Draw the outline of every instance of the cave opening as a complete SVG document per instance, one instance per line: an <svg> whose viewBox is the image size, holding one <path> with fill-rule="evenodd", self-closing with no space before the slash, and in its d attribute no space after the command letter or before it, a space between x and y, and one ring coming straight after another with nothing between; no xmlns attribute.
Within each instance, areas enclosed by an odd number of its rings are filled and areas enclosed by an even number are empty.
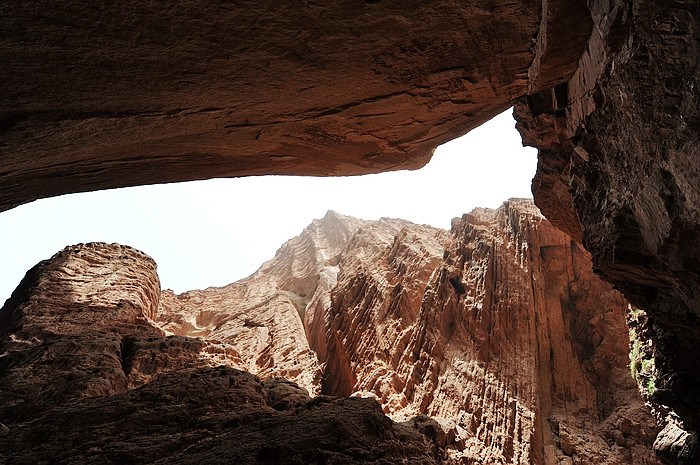
<svg viewBox="0 0 700 465"><path fill-rule="evenodd" d="M416 171L396 171L364 176L322 178L287 176L250 177L143 186L73 194L34 201L0 214L0 226L6 238L0 245L3 262L0 279L0 301L7 299L26 271L41 260L48 258L67 245L97 241L127 244L145 252L155 258L163 288L180 292L227 284L250 275L286 241L300 233L314 218L322 218L328 210L368 220L389 217L449 229L451 220L477 207L496 208L510 197L531 197L530 184L536 168L536 149L523 147L512 116L511 108L466 135L437 148L431 163Z"/></svg>

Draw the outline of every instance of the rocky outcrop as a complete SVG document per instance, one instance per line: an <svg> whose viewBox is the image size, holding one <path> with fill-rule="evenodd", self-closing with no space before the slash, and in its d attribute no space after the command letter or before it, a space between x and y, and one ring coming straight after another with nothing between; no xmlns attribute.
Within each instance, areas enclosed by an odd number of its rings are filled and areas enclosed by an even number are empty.
<svg viewBox="0 0 700 465"><path fill-rule="evenodd" d="M140 388L104 398L99 397L50 408L19 424L11 424L5 433L0 435L0 462L5 463L122 463L193 464L200 463L283 464L300 463L399 464L407 462L428 465L439 463L431 453L430 441L414 428L394 424L372 399L332 399L321 397L311 400L303 390L293 385L284 385L284 392L293 402L279 402L279 386L263 383L251 374L222 366L217 368L188 369L167 374Z"/></svg>
<svg viewBox="0 0 700 465"><path fill-rule="evenodd" d="M536 203L553 223L579 240L592 254L596 271L622 291L631 302L649 313L657 370L657 394L651 398L660 410L674 410L691 433L700 427L697 407L700 403L700 360L694 355L700 341L700 248L700 175L698 135L700 128L698 93L700 70L698 63L700 32L697 2L629 2L616 1L594 3L594 30L574 76L549 90L522 99L515 110L524 142L539 148L539 171L532 185Z"/></svg>
<svg viewBox="0 0 700 465"><path fill-rule="evenodd" d="M392 423L373 399L310 398L306 390L287 380L274 378L263 381L251 374L222 365L239 363L234 350L221 343L179 336L167 336L152 320L158 309L160 290L153 260L130 247L97 243L70 247L32 268L0 312L0 396L0 463L249 463L253 464L308 463L437 464L440 458L433 438L422 433L417 427Z"/></svg>
<svg viewBox="0 0 700 465"><path fill-rule="evenodd" d="M157 311L160 289L155 262L144 254L129 247L117 245L95 244L67 248L30 270L0 312L0 369L1 373L0 394L4 400L0 406L0 423L22 421L52 406L88 397L112 395L127 389L130 384L125 369L124 338L162 337L162 332L149 321Z"/></svg>
<svg viewBox="0 0 700 465"><path fill-rule="evenodd" d="M511 200L497 211L480 209L453 221L451 232L398 220L363 221L330 212L280 248L276 256L250 277L231 285L178 295L160 290L154 262L142 253L123 245L91 244L70 247L32 269L0 312L0 393L5 400L0 411L0 460L10 463L68 462L222 463L236 459L241 463L405 463L612 463L659 463L652 453L652 442L664 456L690 456L695 442L674 422L661 431L645 407L629 372L625 300L591 272L589 255L566 235L552 227L529 201ZM308 392L325 394L311 400Z"/></svg>
<svg viewBox="0 0 700 465"><path fill-rule="evenodd" d="M423 166L436 146L461 135L511 106L514 99L572 76L593 27L586 5L561 1L535 2L480 1L462 5L449 2L338 1L329 6L297 1L284 6L268 2L199 2L188 0L166 10L152 2L131 2L107 7L70 1L61 3L9 1L0 6L1 83L0 124L4 142L0 147L0 211L40 197L121 186L232 176L271 174L349 175Z"/></svg>
<svg viewBox="0 0 700 465"><path fill-rule="evenodd" d="M314 389L335 396L361 395L376 398L391 417L400 420L428 414L432 427L409 419L411 425L433 431L433 437L451 437L449 459L488 463L657 463L651 448L659 428L646 408L629 371L627 327L625 320L628 305L622 296L592 273L589 255L566 235L551 226L529 201L513 200L497 211L479 209L453 222L452 232L398 220L361 221L331 212L284 245L273 259L252 276L227 287L185 293L175 314L168 299L158 319L167 329L186 336L247 332L245 321L272 309L301 317L295 334L284 337L287 341L298 340L303 329L319 361L313 368L323 374L313 376ZM283 356L276 366L254 371L263 377L290 373ZM273 335L252 352L251 361L271 352L276 339ZM266 295L289 299L283 310L274 298L262 299L256 289L265 289ZM282 334L271 319L259 319L270 334ZM236 338L231 336L226 343L236 345Z"/></svg>
<svg viewBox="0 0 700 465"><path fill-rule="evenodd" d="M435 246L435 239L421 227L407 226L380 255L368 261L349 248L343 258L337 286L332 293L324 390L346 395L356 391L373 393L394 416L412 416L420 413L452 420L461 431L464 446L458 457L486 463L659 463L650 449L657 432L654 420L645 408L629 373L625 299L591 272L589 255L567 236L550 225L528 201L510 201L497 211L479 209L453 222L452 237L443 250Z"/></svg>
<svg viewBox="0 0 700 465"><path fill-rule="evenodd" d="M322 221L315 221L299 236L285 243L277 253L275 258L264 264L251 276L224 287L192 291L176 296L170 291L163 291L157 322L165 330L174 334L220 341L238 354L243 363L232 365L263 377L280 376L294 381L312 393L318 393L322 371L316 352L312 351L308 341L325 340L324 312L331 289L335 286L338 262L342 251L362 222L330 211ZM307 327L320 334L306 336Z"/></svg>

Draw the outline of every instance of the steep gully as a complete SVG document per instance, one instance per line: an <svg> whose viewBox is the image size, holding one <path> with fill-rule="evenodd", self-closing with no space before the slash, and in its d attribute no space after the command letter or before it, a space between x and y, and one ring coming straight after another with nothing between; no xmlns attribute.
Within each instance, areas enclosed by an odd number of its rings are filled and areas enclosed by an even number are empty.
<svg viewBox="0 0 700 465"><path fill-rule="evenodd" d="M85 461L145 457L146 461L193 462L206 457L215 463L233 455L244 463L266 463L263 458L316 463L320 456L344 462L398 463L407 457L413 463L498 463L657 464L652 445L660 429L648 411L629 372L625 299L591 272L590 257L579 245L549 224L529 201L511 200L497 211L480 209L454 221L451 232L398 220L363 221L330 212L280 248L276 256L250 277L230 285L177 295L160 290L154 263L148 257L125 246L94 244L69 248L31 270L0 313L3 323L0 392L5 400L0 417L8 430L0 437L0 450L16 451L0 459L32 461L55 456ZM331 400L323 396L312 402L306 394L359 395L370 399ZM332 434L340 427L348 442L338 443ZM374 399L400 424L386 420ZM232 437L258 437L248 444Z"/></svg>

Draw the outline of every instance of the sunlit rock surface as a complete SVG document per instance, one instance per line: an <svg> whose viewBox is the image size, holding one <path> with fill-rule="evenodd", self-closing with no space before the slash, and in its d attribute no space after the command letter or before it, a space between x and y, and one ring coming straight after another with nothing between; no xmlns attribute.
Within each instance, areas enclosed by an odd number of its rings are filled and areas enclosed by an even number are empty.
<svg viewBox="0 0 700 465"><path fill-rule="evenodd" d="M263 381L251 374L222 365L237 361L235 351L223 345L180 336L166 337L151 318L157 315L160 291L155 262L144 254L126 246L96 243L70 247L32 268L0 312L0 464L58 463L75 464L102 463L235 463L248 464L309 463L436 464L441 456L434 439L411 425L394 424L373 399L310 398L306 390L280 377Z"/></svg>
<svg viewBox="0 0 700 465"><path fill-rule="evenodd" d="M545 221L530 201L513 200L496 211L479 209L454 221L451 232L398 220L361 221L330 212L282 247L275 257L249 278L225 287L192 292L176 297L179 310L159 312L159 322L178 335L204 335L202 324L195 328L192 322L207 320L212 328L225 321L230 335L258 331L291 342L305 329L309 347L317 354L322 377L314 376L315 389L330 395L358 395L375 397L397 421L423 413L446 422L442 431L453 431L458 445L451 449L451 459L478 460L488 463L563 463L574 458L580 463L657 463L651 447L659 430L645 405L629 372L626 300L592 273L589 255L576 243ZM304 298L286 303L284 312L303 316L295 332L282 337L273 320L262 328L248 328L244 319L269 312L254 289L266 289L267 294ZM276 369L256 368L253 362L277 343L275 337L267 336L268 343L257 346L251 354L251 368L268 376L289 372L282 357ZM212 333L220 337L223 325ZM228 343L236 346L236 339L229 336ZM280 308L273 299L268 307Z"/></svg>
<svg viewBox="0 0 700 465"><path fill-rule="evenodd" d="M0 211L45 196L119 186L268 173L326 175L346 175L423 166L435 146L465 132L518 101L515 111L525 142L539 148L539 168L532 188L538 205L551 222L585 245L599 273L651 314L659 382L657 409L675 412L692 436L699 429L700 358L694 356L700 341L700 193L698 100L700 27L696 0L666 2L642 1L445 2L339 1L327 6L301 2L179 2L168 9L150 1L112 4L7 0L0 7Z"/></svg>
<svg viewBox="0 0 700 465"><path fill-rule="evenodd" d="M0 411L0 459L7 463L72 462L226 463L237 458L242 463L421 463L611 463L658 463L651 446L672 453L694 443L673 423L662 434L645 406L629 373L625 300L592 273L587 252L544 220L530 201L511 200L498 210L478 209L454 221L451 232L398 220L363 221L330 212L287 243L251 277L228 286L176 295L160 291L154 262L140 251L114 244L89 244L70 247L32 268L0 312L0 390L5 400ZM316 392L343 398L308 396Z"/></svg>

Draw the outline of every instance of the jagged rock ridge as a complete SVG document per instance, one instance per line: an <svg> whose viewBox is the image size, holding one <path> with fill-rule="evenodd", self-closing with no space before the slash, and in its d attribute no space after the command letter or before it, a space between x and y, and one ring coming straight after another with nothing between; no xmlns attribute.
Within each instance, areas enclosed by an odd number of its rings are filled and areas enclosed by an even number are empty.
<svg viewBox="0 0 700 465"><path fill-rule="evenodd" d="M160 291L153 261L129 247L101 244L70 247L31 270L2 310L0 388L7 401L0 412L2 460L94 462L138 461L180 463L225 461L237 457L243 463L314 462L320 460L372 463L433 463L442 459L452 463L657 463L650 449L657 429L626 370L625 301L590 272L589 256L565 235L552 228L528 201L509 201L500 210L477 210L453 222L452 232L398 220L362 221L330 212L280 248L276 256L251 277L228 286L178 295ZM312 401L298 385L275 377L284 374L315 391L344 395L357 392L376 398L395 419L421 414L400 425L387 420L374 399L335 400L322 396ZM234 368L246 368L268 380L264 381Z"/></svg>
<svg viewBox="0 0 700 465"><path fill-rule="evenodd" d="M510 201L497 211L478 210L454 222L451 232L398 220L363 222L331 212L282 247L276 256L249 279L224 288L197 291L178 297L179 309L169 302L167 311L159 312L161 324L180 335L192 334L182 322L217 313L217 306L225 302L219 313L224 320L234 304L237 312L257 306L258 298L248 302L233 297L245 295L240 287L266 281L277 285L275 293L303 293L308 303L300 313L288 302L287 312L304 314L303 329L322 366L321 392L334 395L368 394L380 400L386 412L399 419L423 413L445 419L445 426L459 432L460 452L452 456L492 463L549 463L575 457L578 463L657 463L650 450L658 429L646 408L629 373L625 299L592 274L589 255L566 235L553 228L528 201Z"/></svg>
<svg viewBox="0 0 700 465"><path fill-rule="evenodd" d="M168 10L153 2L122 2L113 5L11 0L0 3L0 95L0 160L0 210L51 195L128 185L267 173L329 175L346 175L422 166L435 146L478 125L517 100L516 114L524 141L540 149L538 173L533 186L537 204L553 223L580 240L592 254L597 271L649 312L654 330L648 334L656 347L659 393L652 401L681 418L689 432L698 430L700 360L693 355L700 341L700 234L698 153L700 68L698 0L640 1L445 2L339 1L327 6L302 1L283 6L270 2L180 2Z"/></svg>

